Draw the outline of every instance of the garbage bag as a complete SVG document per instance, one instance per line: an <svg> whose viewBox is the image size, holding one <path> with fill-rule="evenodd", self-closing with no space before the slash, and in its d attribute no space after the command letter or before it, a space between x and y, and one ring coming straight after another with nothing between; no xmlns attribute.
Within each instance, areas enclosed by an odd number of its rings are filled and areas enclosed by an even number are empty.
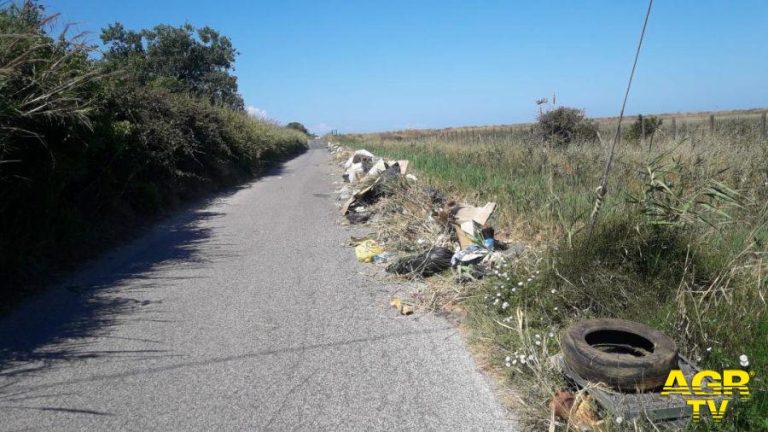
<svg viewBox="0 0 768 432"><path fill-rule="evenodd" d="M343 177L350 183L355 183L358 179L362 177L364 172L364 167L362 163L357 163L350 166L345 172Z"/></svg>
<svg viewBox="0 0 768 432"><path fill-rule="evenodd" d="M426 277L450 268L453 253L450 249L443 247L436 247L418 255L403 258L387 267L386 271L390 273L403 274L407 274L414 273Z"/></svg>
<svg viewBox="0 0 768 432"><path fill-rule="evenodd" d="M389 196L393 193L393 189L398 185L397 181L401 176L399 163L394 163L394 164L385 169L380 175L378 181L373 186L373 195L377 198Z"/></svg>
<svg viewBox="0 0 768 432"><path fill-rule="evenodd" d="M349 159L345 162L344 167L346 169L350 168L354 163L360 163L363 158L373 159L374 155L366 150L358 150L354 152L353 156L349 157Z"/></svg>
<svg viewBox="0 0 768 432"><path fill-rule="evenodd" d="M367 240L356 246L355 251L358 261L363 262L371 262L373 259L373 257L384 252L384 249L374 240Z"/></svg>

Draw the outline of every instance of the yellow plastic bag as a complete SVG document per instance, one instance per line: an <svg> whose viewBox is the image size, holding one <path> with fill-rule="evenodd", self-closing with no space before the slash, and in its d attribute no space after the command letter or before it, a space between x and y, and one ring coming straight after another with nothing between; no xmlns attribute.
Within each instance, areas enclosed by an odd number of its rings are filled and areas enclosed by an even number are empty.
<svg viewBox="0 0 768 432"><path fill-rule="evenodd" d="M384 252L384 250L376 241L372 240L367 240L356 246L355 251L358 261L363 262L371 262L373 259L373 257Z"/></svg>

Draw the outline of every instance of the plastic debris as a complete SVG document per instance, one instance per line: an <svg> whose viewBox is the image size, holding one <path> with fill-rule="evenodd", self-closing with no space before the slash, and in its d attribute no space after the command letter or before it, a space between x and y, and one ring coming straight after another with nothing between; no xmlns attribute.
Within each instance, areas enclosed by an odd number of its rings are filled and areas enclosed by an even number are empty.
<svg viewBox="0 0 768 432"><path fill-rule="evenodd" d="M481 229L481 234L483 241L484 246L491 251L493 251L495 247L495 241L494 237L495 231L493 227L487 226Z"/></svg>
<svg viewBox="0 0 768 432"><path fill-rule="evenodd" d="M380 264L388 262L388 260L394 255L390 252L383 252L373 257L373 262L377 264Z"/></svg>
<svg viewBox="0 0 768 432"><path fill-rule="evenodd" d="M475 244L473 244L464 249L457 252L451 257L451 266L455 267L460 264L471 264L479 262L489 254L489 250L482 246Z"/></svg>
<svg viewBox="0 0 768 432"><path fill-rule="evenodd" d="M372 262L373 257L384 252L384 249L374 240L367 240L359 244L355 249L356 256L359 262Z"/></svg>
<svg viewBox="0 0 768 432"><path fill-rule="evenodd" d="M417 274L426 277L438 273L451 267L451 260L453 253L450 249L442 247L436 247L418 255L403 258L387 267L386 271L391 273L402 274Z"/></svg>
<svg viewBox="0 0 768 432"><path fill-rule="evenodd" d="M353 183L357 182L363 175L365 171L362 163L356 163L349 167L345 172L343 176L342 176L344 180L348 182Z"/></svg>
<svg viewBox="0 0 768 432"><path fill-rule="evenodd" d="M361 163L362 159L365 157L372 160L375 156L367 150L362 149L354 152L352 156L345 162L344 167L346 169L350 168L353 164L357 163Z"/></svg>
<svg viewBox="0 0 768 432"><path fill-rule="evenodd" d="M385 171L388 167L386 163L385 163L383 159L378 159L374 165L373 163L373 165L367 173L368 176L375 176Z"/></svg>
<svg viewBox="0 0 768 432"><path fill-rule="evenodd" d="M390 305L396 309L403 315L411 315L414 311L414 304L411 302L402 300L398 297L395 297L390 301Z"/></svg>

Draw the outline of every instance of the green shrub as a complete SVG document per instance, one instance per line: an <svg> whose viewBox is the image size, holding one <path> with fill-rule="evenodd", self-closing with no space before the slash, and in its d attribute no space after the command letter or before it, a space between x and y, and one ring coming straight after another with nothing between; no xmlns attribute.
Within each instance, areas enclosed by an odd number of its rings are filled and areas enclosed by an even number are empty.
<svg viewBox="0 0 768 432"><path fill-rule="evenodd" d="M629 140L638 140L643 138L643 131L646 139L652 136L662 127L663 121L661 118L654 116L643 116L639 115L635 121L625 132L625 138Z"/></svg>
<svg viewBox="0 0 768 432"><path fill-rule="evenodd" d="M558 146L566 145L573 142L592 142L598 139L598 125L594 122L585 117L584 111L575 108L563 107L558 108L541 113L538 117L538 121L535 128L536 134L546 142Z"/></svg>

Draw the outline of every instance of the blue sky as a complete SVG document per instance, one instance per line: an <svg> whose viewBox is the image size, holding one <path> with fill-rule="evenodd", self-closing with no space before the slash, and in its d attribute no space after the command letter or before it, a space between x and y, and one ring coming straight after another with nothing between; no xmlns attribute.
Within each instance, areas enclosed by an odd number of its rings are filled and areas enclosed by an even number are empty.
<svg viewBox="0 0 768 432"><path fill-rule="evenodd" d="M224 0L44 0L50 12L61 12L61 21L78 23L77 29L92 32L92 40L97 41L100 28L117 20L133 30L161 23L208 25L229 36L240 53L235 70L246 105L265 111L269 117L282 122L299 121L317 133L328 130L359 131L530 122L538 112L534 100L556 94L558 104L584 108L590 116L617 115L647 4L645 0L478 1L467 0L351 1L294 0L272 1ZM627 112L640 113L717 110L768 106L768 24L768 0L657 0L654 5Z"/></svg>

